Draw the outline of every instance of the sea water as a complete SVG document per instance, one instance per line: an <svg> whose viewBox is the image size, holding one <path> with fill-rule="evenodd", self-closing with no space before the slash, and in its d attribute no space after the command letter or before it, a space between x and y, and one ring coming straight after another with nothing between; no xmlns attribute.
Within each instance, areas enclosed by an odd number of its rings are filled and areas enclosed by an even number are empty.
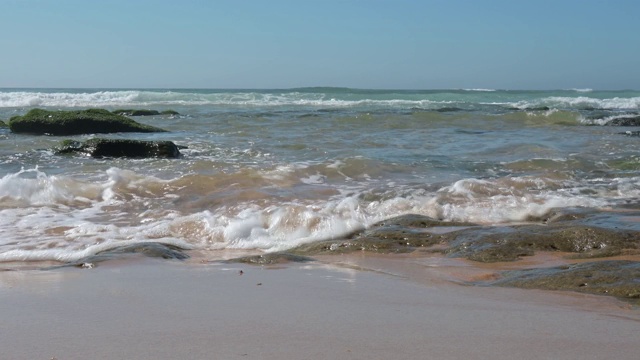
<svg viewBox="0 0 640 360"><path fill-rule="evenodd" d="M634 127L606 126L616 119L640 117L640 91L600 91L580 89L550 91L458 90L369 90L338 88L305 88L280 90L120 89L0 89L0 121L35 109L64 110L95 108L173 109L180 115L136 117L135 121L163 128L167 133L91 134L67 137L14 134L0 127L0 261L74 261L118 246L155 241L197 251L210 259L220 259L230 248L264 252L284 250L306 243L342 237L375 223L404 214L420 214L443 220L496 224L522 223L560 208L613 209L637 202L640 194L640 138L633 135ZM96 137L172 141L186 148L179 159L114 159L56 155L53 150L65 138L84 140Z"/></svg>

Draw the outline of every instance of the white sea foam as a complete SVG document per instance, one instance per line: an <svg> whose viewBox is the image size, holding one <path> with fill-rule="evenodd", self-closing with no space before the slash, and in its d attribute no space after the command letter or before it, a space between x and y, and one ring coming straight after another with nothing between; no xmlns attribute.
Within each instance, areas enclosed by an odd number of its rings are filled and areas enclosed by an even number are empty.
<svg viewBox="0 0 640 360"><path fill-rule="evenodd" d="M617 115L613 115L602 117L603 118L588 119L583 116L580 116L578 120L583 124L590 125L605 125L613 120L631 118L635 118L639 116L636 114L619 114Z"/></svg>
<svg viewBox="0 0 640 360"><path fill-rule="evenodd" d="M581 96L577 97L550 97L533 100L525 100L514 103L510 105L520 109L534 108L546 106L551 108L570 109L608 109L631 110L636 110L640 109L640 97L622 98L619 97L603 99Z"/></svg>
<svg viewBox="0 0 640 360"><path fill-rule="evenodd" d="M201 93L190 93L170 91L148 91L133 90L129 91L106 91L77 93L73 92L29 92L25 91L5 92L0 92L0 107L90 107L113 106L196 105L274 106L304 106L347 107L373 105L402 106L429 106L437 102L426 100L404 100L400 99L382 100L363 99L359 100L340 100L332 98L325 98L325 94L303 93L284 93L280 94L270 93L245 92Z"/></svg>
<svg viewBox="0 0 640 360"><path fill-rule="evenodd" d="M578 195L572 192L556 191L537 191L542 185L539 179L529 180L525 182L533 185L522 188L513 183L522 181L518 179L504 179L500 181L490 181L474 179L463 179L440 190L436 201L440 204L439 216L445 219L483 223L501 223L525 220L529 217L538 217L557 207L603 207L609 203L604 199Z"/></svg>
<svg viewBox="0 0 640 360"><path fill-rule="evenodd" d="M28 214L3 210L2 230L12 229L11 235L4 239L0 260L43 260L74 261L117 246L150 241L172 244L186 248L215 249L258 249L266 251L284 250L304 243L341 237L387 218L409 213L415 213L452 220L491 222L521 221L530 216L542 215L552 208L558 206L595 204L583 200L559 195L540 199L518 198L506 195L497 195L479 202L469 198L464 201L444 202L437 196L433 197L395 198L379 202L364 204L356 197L312 205L288 204L274 205L264 208L249 206L237 213L223 209L155 219L151 222L142 222L136 225L94 224L89 216L94 214L77 212L57 213L50 209ZM62 229L60 234L50 233L55 228Z"/></svg>
<svg viewBox="0 0 640 360"><path fill-rule="evenodd" d="M461 89L465 91L476 92L493 92L497 91L496 89L480 88L472 88L468 89Z"/></svg>
<svg viewBox="0 0 640 360"><path fill-rule="evenodd" d="M122 107L185 106L278 107L361 108L359 107L382 108L409 108L436 109L449 106L462 107L481 105L496 105L516 107L523 109L546 106L556 108L638 109L640 105L640 97L618 97L602 99L588 96L566 97L560 96L537 98L515 101L510 101L511 92L479 88L462 90L480 96L477 103L469 102L468 95L443 92L407 94L407 95L390 93L386 94L369 93L347 94L337 93L282 91L199 91L121 90L86 92L68 91L0 91L0 108L49 107ZM591 93L586 89L577 89L577 93ZM500 94L499 98L505 101L495 101L495 94Z"/></svg>
<svg viewBox="0 0 640 360"><path fill-rule="evenodd" d="M39 106L44 107L82 107L105 106L115 106L133 104L139 102L140 91L106 91L79 93L51 92L36 92L19 91L15 92L0 92L0 107L35 107Z"/></svg>
<svg viewBox="0 0 640 360"><path fill-rule="evenodd" d="M191 190L183 185L175 186L182 179L162 180L113 167L107 170L103 181L83 181L45 174L35 169L21 171L4 177L0 182L0 230L4 235L0 242L0 261L37 260L74 261L118 246L154 241L186 248L207 249L257 249L265 251L284 250L304 243L341 237L386 219L405 214L420 214L445 220L474 222L491 224L521 221L533 216L541 216L556 207L600 207L609 205L609 199L625 199L640 196L638 178L624 178L573 185L566 190L559 181L537 178L462 179L435 191L394 185L374 195L366 184L338 186L332 196L321 199L313 197L306 199L297 197L284 200L278 196L254 200L241 200L209 206L198 197L190 203ZM306 186L332 187L323 176L314 175L299 179ZM280 167L274 173L295 173L295 167ZM274 172L264 172L265 181L273 181ZM597 195L583 195L580 186L591 189L588 193ZM288 182L289 176L280 175L275 180ZM337 162L327 167L341 165ZM23 202L17 206L11 202Z"/></svg>
<svg viewBox="0 0 640 360"><path fill-rule="evenodd" d="M9 202L14 203L20 203L27 206L50 205L66 205L79 202L84 203L94 199L100 192L100 187L89 184L77 182L67 178L56 176L48 176L36 168L33 169L23 170L13 174L8 174L0 179L0 204Z"/></svg>
<svg viewBox="0 0 640 360"><path fill-rule="evenodd" d="M58 139L13 134L0 144L2 171L0 184L0 260L75 260L121 245L153 241L202 250L237 249L281 250L312 241L339 238L380 221L406 214L419 214L441 219L491 224L517 222L542 215L554 207L580 206L597 207L640 199L640 181L634 174L633 138L622 136L601 136L602 128L558 125L575 123L576 116L625 116L636 113L638 99L637 92L589 93L553 92L566 97L550 97L551 93L498 91L492 92L350 92L338 90L319 93L300 91L185 92L175 91L27 92L0 92L2 119L25 110L6 107L50 106L54 107L149 106L176 104L223 104L176 109L190 117L167 121L177 131L163 135L189 146L180 161L81 158L49 155L33 148L52 148ZM384 111L411 108L465 108L473 110L438 114L409 111ZM517 103L525 109L548 106L551 110L504 111ZM582 109L615 107L621 111L582 111ZM501 100L500 106L481 106L481 101ZM316 111L331 107L344 107L344 111ZM383 115L368 113L379 105ZM258 117L244 116L257 108ZM31 169L17 171L21 165Z"/></svg>

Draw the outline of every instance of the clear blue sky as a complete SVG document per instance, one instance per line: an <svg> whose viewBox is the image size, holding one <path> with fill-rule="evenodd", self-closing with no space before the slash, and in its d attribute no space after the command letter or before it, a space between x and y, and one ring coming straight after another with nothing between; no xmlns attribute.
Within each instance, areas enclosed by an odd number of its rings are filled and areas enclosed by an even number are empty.
<svg viewBox="0 0 640 360"><path fill-rule="evenodd" d="M265 88L285 88L309 86L426 89L459 88L542 89L575 88L614 89L640 89L640 1L636 0L348 0L117 0L101 1L79 0L0 0L0 87L94 87Z"/></svg>

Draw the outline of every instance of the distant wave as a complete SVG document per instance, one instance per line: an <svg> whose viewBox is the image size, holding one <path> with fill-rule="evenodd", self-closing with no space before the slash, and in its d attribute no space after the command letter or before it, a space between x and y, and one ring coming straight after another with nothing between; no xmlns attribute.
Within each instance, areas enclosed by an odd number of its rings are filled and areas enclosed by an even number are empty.
<svg viewBox="0 0 640 360"><path fill-rule="evenodd" d="M377 90L319 87L317 88L300 88L284 90L217 90L213 89L167 90L27 90L0 90L0 108L56 107L61 108L118 107L208 106L253 107L362 108L374 110L379 109L408 109L437 110L442 108L468 110L518 109L523 110L542 108L565 110L591 110L595 109L632 110L640 110L640 92L635 91L623 92L575 92L566 90L552 91L517 91L482 89L450 90Z"/></svg>
<svg viewBox="0 0 640 360"><path fill-rule="evenodd" d="M432 100L400 94L380 96L386 92L362 93L355 93L348 89L340 89L337 93L335 88L331 88L332 93L325 88L307 88L279 92L275 90L265 91L212 91L192 92L170 91L146 91L138 90L83 92L32 92L28 91L0 92L0 108L17 107L102 107L129 106L137 107L160 106L193 106L204 105L266 107L289 106L294 107L298 106L342 108L363 106L368 107L413 108L436 109L442 106L448 106L456 101L440 100Z"/></svg>
<svg viewBox="0 0 640 360"><path fill-rule="evenodd" d="M494 89L478 88L477 88L472 88L468 89L460 89L464 91L477 92L494 92L498 90Z"/></svg>
<svg viewBox="0 0 640 360"><path fill-rule="evenodd" d="M640 110L640 97L624 98L618 97L602 99L582 96L578 97L561 97L555 96L538 99L520 101L512 104L515 108L524 109L546 107L560 109L576 109L580 110L601 109Z"/></svg>
<svg viewBox="0 0 640 360"><path fill-rule="evenodd" d="M39 106L46 107L76 107L122 105L135 103L139 99L140 91L105 91L80 93L66 92L39 92L17 91L15 92L0 92L0 107L35 107Z"/></svg>

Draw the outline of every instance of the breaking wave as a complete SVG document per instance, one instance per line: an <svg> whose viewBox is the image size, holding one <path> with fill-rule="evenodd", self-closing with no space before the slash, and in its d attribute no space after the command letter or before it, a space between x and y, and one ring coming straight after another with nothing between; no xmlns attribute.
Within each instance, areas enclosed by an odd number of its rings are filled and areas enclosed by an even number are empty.
<svg viewBox="0 0 640 360"><path fill-rule="evenodd" d="M305 88L286 90L103 90L99 91L81 90L0 90L0 108L59 107L65 108L84 107L106 107L201 106L209 105L220 106L267 107L308 107L341 108L356 107L418 109L434 110L453 107L470 110L484 109L488 106L525 110L544 107L563 110L613 109L636 110L640 108L640 93L630 92L624 96L616 92L604 93L567 90L557 92L523 92L487 89L446 90L438 91L406 91L358 90L326 88ZM565 96L549 96L549 94L567 95Z"/></svg>

